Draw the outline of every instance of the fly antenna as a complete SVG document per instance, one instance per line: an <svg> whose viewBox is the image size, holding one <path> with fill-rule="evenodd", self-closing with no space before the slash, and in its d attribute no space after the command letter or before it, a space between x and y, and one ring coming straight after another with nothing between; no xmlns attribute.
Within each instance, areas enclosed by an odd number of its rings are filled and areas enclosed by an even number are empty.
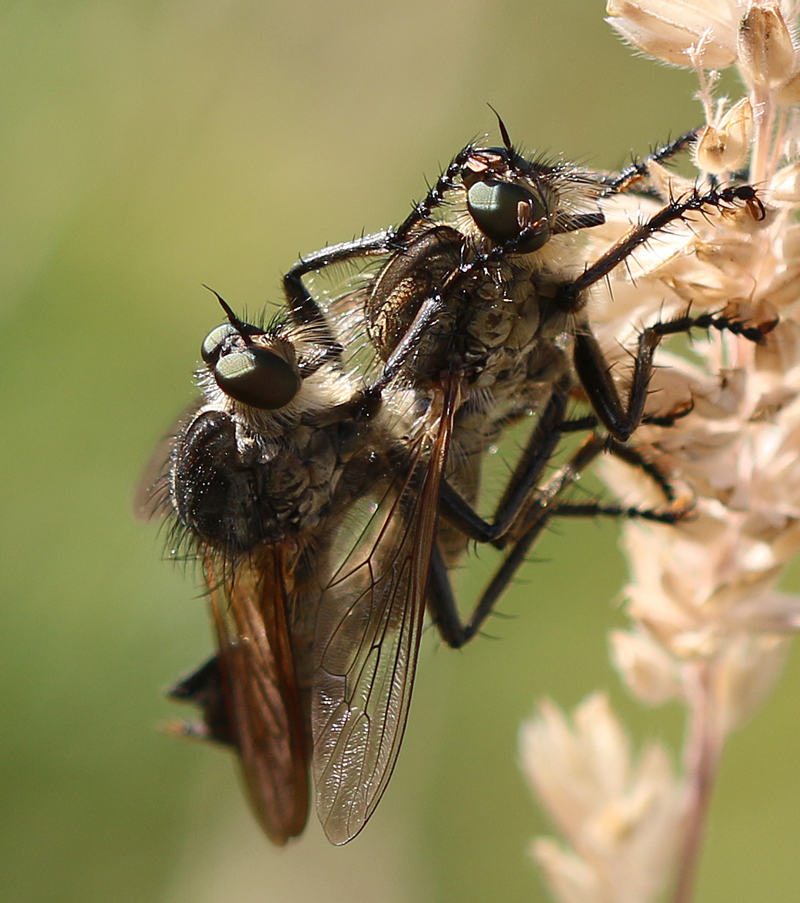
<svg viewBox="0 0 800 903"><path fill-rule="evenodd" d="M502 118L496 109L490 103L486 103L496 116L503 141L507 150L513 153L513 148L509 133Z"/></svg>
<svg viewBox="0 0 800 903"><path fill-rule="evenodd" d="M230 323L245 340L249 342L252 329L237 316L232 309L216 290L205 284L201 285L214 294L222 307Z"/></svg>

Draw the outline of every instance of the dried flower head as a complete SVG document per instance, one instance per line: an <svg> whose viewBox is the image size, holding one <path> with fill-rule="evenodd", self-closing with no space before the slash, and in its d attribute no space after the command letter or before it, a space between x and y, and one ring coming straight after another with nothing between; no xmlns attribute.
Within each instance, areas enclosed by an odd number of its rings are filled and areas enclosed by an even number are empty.
<svg viewBox="0 0 800 903"><path fill-rule="evenodd" d="M736 61L738 10L739 4L702 0L609 0L607 5L608 21L623 38L647 55L674 65L692 67L698 58L702 60L702 67L710 69L725 69Z"/></svg>
<svg viewBox="0 0 800 903"><path fill-rule="evenodd" d="M584 701L575 712L572 727L562 712L549 701L541 704L538 716L523 725L521 733L522 766L529 782L546 807L555 824L571 846L569 850L546 838L537 838L531 851L545 872L559 899L573 903L642 903L656 899L672 864L677 823L680 817L681 786L675 777L667 750L659 743L650 743L635 761L627 735L614 715L605 696L598 693Z"/></svg>
<svg viewBox="0 0 800 903"><path fill-rule="evenodd" d="M632 629L612 634L613 660L630 692L651 707L676 698L688 709L688 727L679 788L681 817L671 821L663 848L677 850L674 901L690 900L708 799L722 749L731 731L744 723L764 701L781 670L789 637L800 629L800 597L776 590L783 568L800 550L800 225L796 223L800 197L800 118L790 105L800 101L797 47L789 3L730 0L609 0L611 26L642 51L660 60L697 69L706 121L695 146L696 184L653 166L650 177L665 202L699 186L743 178L756 187L767 216L757 217L746 207L694 217L659 235L624 268L620 267L592 301L594 319L608 348L629 344L641 326L692 310L720 311L745 320L779 322L759 346L729 335L711 335L693 341L690 357L661 353L649 401L651 410L668 411L691 401L691 412L670 428L642 427L632 440L639 450L694 496L693 514L675 527L631 522L625 526L624 545L631 577L625 592ZM558 900L652 900L651 889L642 889L643 874L659 875L661 894L667 881L662 853L635 857L633 850L588 856L581 832L560 814L564 801L543 786L543 756L565 729L550 712L525 736L525 756L534 786L575 852L557 854L550 844L536 847ZM605 206L607 224L593 237L593 256L629 230L631 222L657 209L657 201L622 196ZM715 102L708 70L736 64L746 91L735 103ZM642 498L641 476L610 458L603 465L603 477L619 498ZM575 887L600 889L623 856L631 856L630 894L583 896ZM560 766L576 780L591 767L564 752ZM581 710L581 722L595 717L598 731L610 716L596 705ZM554 786L569 784L569 774L561 773ZM592 768L608 768L597 758Z"/></svg>

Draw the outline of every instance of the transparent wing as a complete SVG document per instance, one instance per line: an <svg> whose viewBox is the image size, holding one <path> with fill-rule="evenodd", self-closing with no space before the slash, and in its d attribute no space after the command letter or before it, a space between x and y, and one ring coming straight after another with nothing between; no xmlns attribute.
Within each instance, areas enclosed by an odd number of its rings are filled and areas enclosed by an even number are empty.
<svg viewBox="0 0 800 903"><path fill-rule="evenodd" d="M304 718L299 699L287 622L286 586L292 586L282 547L264 547L235 565L232 575L222 562L212 557L206 559L206 572L219 644L222 689L232 741L239 753L252 804L265 831L274 843L283 845L289 837L300 835L305 825L308 812L308 776Z"/></svg>
<svg viewBox="0 0 800 903"><path fill-rule="evenodd" d="M457 398L455 382L446 388L441 414L418 443L404 479L379 508L370 525L369 534L346 559L323 594L317 627L317 664L312 705L313 761L317 810L327 836L335 845L347 842L361 830L377 806L391 776L401 744L410 703L423 620L431 554L436 535L440 486L447 456Z"/></svg>
<svg viewBox="0 0 800 903"><path fill-rule="evenodd" d="M137 519L144 521L167 515L171 513L167 483L167 477L173 449L178 438L186 425L200 408L201 403L197 400L185 410L175 421L167 433L159 442L148 460L135 491L133 499L133 512Z"/></svg>

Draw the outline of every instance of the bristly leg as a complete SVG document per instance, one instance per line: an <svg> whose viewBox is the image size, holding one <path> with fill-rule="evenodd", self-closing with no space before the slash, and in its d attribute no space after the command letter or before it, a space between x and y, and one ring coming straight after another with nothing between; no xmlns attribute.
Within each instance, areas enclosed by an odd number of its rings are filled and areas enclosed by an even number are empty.
<svg viewBox="0 0 800 903"><path fill-rule="evenodd" d="M603 179L608 187L604 196L636 190L637 183L644 181L650 177L649 163L663 163L670 160L688 148L696 141L700 128L695 128L651 152L642 159L626 167L617 174Z"/></svg>

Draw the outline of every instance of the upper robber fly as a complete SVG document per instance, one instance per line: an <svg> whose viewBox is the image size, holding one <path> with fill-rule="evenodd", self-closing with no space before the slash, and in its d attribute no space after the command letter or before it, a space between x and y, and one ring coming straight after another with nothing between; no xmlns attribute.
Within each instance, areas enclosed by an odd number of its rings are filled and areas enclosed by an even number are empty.
<svg viewBox="0 0 800 903"><path fill-rule="evenodd" d="M483 456L504 429L529 411L542 409L559 379L572 370L597 417L614 440L625 442L643 418L656 347L664 336L698 327L727 329L757 341L772 324L748 327L723 315L703 314L656 324L640 332L630 384L624 402L585 312L590 290L648 240L676 221L692 215L744 206L757 221L765 212L752 186L740 185L698 191L669 203L650 219L634 227L594 263L586 264L579 233L603 223L602 198L645 182L648 161L664 159L687 145L691 132L615 177L526 158L515 150L501 121L504 148L464 147L401 227L328 248L301 259L284 278L291 309L305 311L314 304L303 276L345 261L378 260L370 277L336 303L347 305L359 327L367 333L383 368L368 390L378 394L389 384L411 387L423 411L447 382L458 394L446 478L445 507L461 529L444 528L441 544L451 565L469 538L499 542L518 515L531 484L520 474L521 490L512 492L491 526L469 515L478 493ZM452 488L467 505L455 503Z"/></svg>
<svg viewBox="0 0 800 903"><path fill-rule="evenodd" d="M317 681L312 699L313 762L318 810L330 837L340 843L358 830L373 809L398 752L375 725L369 688L379 674L390 698L381 713L406 717L415 663L397 657L415 646L427 598L447 642L458 646L472 636L488 614L498 591L494 582L466 625L460 624L444 573L459 557L469 539L515 544L501 575L502 586L519 563L531 533L541 528L547 507L537 483L560 435L560 428L542 432L537 426L491 524L474 513L483 457L505 427L533 409L548 413L557 388L579 383L611 442L625 442L642 420L655 349L664 336L698 327L728 329L757 341L771 324L749 327L722 315L705 314L653 325L640 333L630 386L623 402L585 312L590 289L657 232L691 214L745 206L757 221L765 212L752 186L713 187L672 202L586 266L577 234L602 223L601 197L630 186L647 171L632 170L613 179L568 167L529 160L516 152L504 131L504 148L464 148L401 227L328 248L302 259L284 278L290 307L302 312L314 304L303 277L341 262L377 259L373 274L339 301L363 324L383 368L365 395L399 385L412 390L418 410L447 412L435 421L436 435L421 443L440 492L429 492L423 506L414 508L424 527L415 536L417 568L423 579L404 596L358 581L369 555L361 549L322 600L317 631ZM428 427L421 421L411 431L420 438ZM402 661L403 681L395 680L397 661ZM373 644L377 624L384 642ZM439 511L447 515L448 524L440 526Z"/></svg>

